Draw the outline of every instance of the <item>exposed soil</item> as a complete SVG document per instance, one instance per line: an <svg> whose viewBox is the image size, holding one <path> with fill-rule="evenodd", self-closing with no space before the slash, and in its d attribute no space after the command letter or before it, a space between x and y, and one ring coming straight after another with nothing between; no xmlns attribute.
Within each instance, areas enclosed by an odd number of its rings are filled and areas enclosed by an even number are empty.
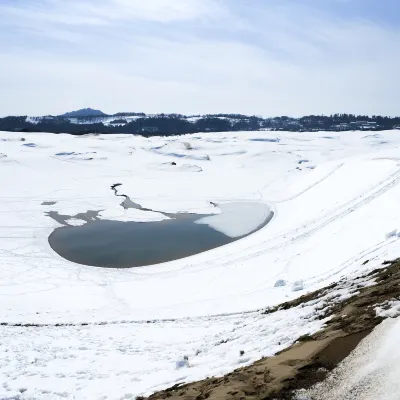
<svg viewBox="0 0 400 400"><path fill-rule="evenodd" d="M238 400L246 399L257 400L283 400L292 399L294 390L308 388L324 379L329 372L355 349L361 340L367 336L383 319L376 316L374 306L396 297L400 297L400 259L393 262L386 262L387 268L376 270L369 274L374 277L376 284L372 286L357 288L357 282L353 283L359 291L356 295L345 301L327 308L327 316L333 316L324 329L313 335L300 337L296 343L273 357L265 358L251 365L237 370L221 378L210 378L205 380L184 385L178 385L150 396L150 400L166 399L175 400L186 400L221 399ZM338 285L334 285L265 311L269 313L281 309L288 309L321 297Z"/></svg>

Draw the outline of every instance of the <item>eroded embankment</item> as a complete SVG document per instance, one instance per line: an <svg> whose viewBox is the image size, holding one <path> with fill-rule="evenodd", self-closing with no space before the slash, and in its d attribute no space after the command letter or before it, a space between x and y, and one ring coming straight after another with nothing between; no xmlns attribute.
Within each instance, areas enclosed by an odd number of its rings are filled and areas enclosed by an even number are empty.
<svg viewBox="0 0 400 400"><path fill-rule="evenodd" d="M324 329L311 336L301 337L292 346L273 357L263 359L251 365L237 370L221 378L210 378L205 380L184 385L178 385L150 396L149 400L168 399L200 400L207 399L222 399L237 400L241 399L268 400L292 399L294 390L308 388L325 378L328 372L334 368L356 348L360 341L365 338L383 319L376 316L375 306L400 296L400 259L386 264L385 268L374 271L367 275L375 282L371 286L365 287L356 280L352 283L354 295L345 301L328 305L324 317L332 316ZM341 287L339 283L266 311L270 313L280 309L287 309L320 299L329 292L337 290Z"/></svg>

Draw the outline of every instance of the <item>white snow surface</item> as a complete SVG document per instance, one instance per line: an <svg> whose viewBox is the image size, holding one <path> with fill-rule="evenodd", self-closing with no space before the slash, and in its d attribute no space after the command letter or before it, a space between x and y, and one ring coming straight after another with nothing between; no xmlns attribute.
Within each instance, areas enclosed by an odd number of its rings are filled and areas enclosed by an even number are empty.
<svg viewBox="0 0 400 400"><path fill-rule="evenodd" d="M0 349L0 377L3 384L0 388L0 398L4 399L20 393L20 388L28 388L24 398L45 400L64 397L74 399L123 399L148 394L159 389L164 389L177 383L205 378L211 374L222 375L265 356L272 355L290 345L302 334L310 334L320 329L325 320L317 320L315 307L310 306L266 315L255 313L214 318L210 317L172 321L155 321L151 323L119 323L96 326L46 327L36 328L14 327L2 327ZM175 368L186 354L190 368ZM240 350L246 351L241 357Z"/></svg>
<svg viewBox="0 0 400 400"><path fill-rule="evenodd" d="M362 132L343 132L331 137L325 132L301 133L279 132L279 143L275 132L208 133L165 138L145 138L128 135L75 136L32 133L23 134L0 132L0 165L0 323L46 324L42 328L1 326L0 398L125 399L211 374L220 375L285 347L301 335L319 330L324 322L313 319L318 309L298 309L266 315L254 311L292 299L341 279L379 267L382 262L400 255L400 237L386 233L400 230L400 215L397 211L400 192L400 138L397 131L389 131L370 138ZM255 233L228 245L184 259L148 267L118 270L77 265L58 256L48 244L48 237L59 224L45 214L50 211L73 217L88 210L99 211L101 218L125 221L162 220L163 214L121 208L122 197L116 197L110 186L119 182L118 191L144 207L163 212L217 213L212 203L220 205L253 203L255 208L273 210L274 216L270 223ZM173 161L180 167L190 159L201 169L171 168ZM184 355L189 355L189 368L175 368ZM285 285L275 287L276 281L284 281ZM219 229L227 229L226 220ZM228 229L237 229L236 221Z"/></svg>
<svg viewBox="0 0 400 400"><path fill-rule="evenodd" d="M376 315L383 318L393 318L400 317L400 300L395 299L387 301L383 304L376 307Z"/></svg>
<svg viewBox="0 0 400 400"><path fill-rule="evenodd" d="M230 237L234 238L246 235L254 231L265 221L269 219L271 212L266 204L254 203L229 203L227 204L219 204L222 213L199 219L194 223L208 225L214 229L221 232Z"/></svg>
<svg viewBox="0 0 400 400"><path fill-rule="evenodd" d="M176 384L226 374L239 367L250 364L264 356L270 356L292 344L301 336L314 333L320 329L329 318L324 317L327 308L333 303L343 301L357 293L357 287L375 284L373 277L366 276L341 280L335 289L326 293L320 298L287 310L281 310L265 314L261 311L237 314L158 321L137 322L117 321L92 325L57 326L53 325L32 327L8 326L2 327L2 341L0 345L0 373L4 382L0 390L0 396L19 399L23 390L23 399L51 399L60 397L78 399L94 398L109 399L128 399L154 392Z"/></svg>
<svg viewBox="0 0 400 400"><path fill-rule="evenodd" d="M400 352L398 344L400 335L400 318L385 320L366 338L359 345L322 384L318 384L311 390L299 396L297 400L310 400L314 399L323 400L398 400L400 392Z"/></svg>

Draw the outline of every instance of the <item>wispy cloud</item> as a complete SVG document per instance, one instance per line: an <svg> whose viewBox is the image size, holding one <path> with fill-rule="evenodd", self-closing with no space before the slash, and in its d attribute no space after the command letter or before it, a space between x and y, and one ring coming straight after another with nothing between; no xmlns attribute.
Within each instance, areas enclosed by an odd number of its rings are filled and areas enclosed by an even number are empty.
<svg viewBox="0 0 400 400"><path fill-rule="evenodd" d="M172 1L164 0L99 0L95 1L83 0L48 0L34 1L9 2L0 6L3 15L10 18L20 18L26 21L33 20L71 25L97 25L114 23L122 21L147 20L147 21L168 22L188 20L194 20L203 17L213 15L219 11L218 5L210 0L176 0Z"/></svg>
<svg viewBox="0 0 400 400"><path fill-rule="evenodd" d="M75 108L89 106L102 108L110 112L127 109L154 112L238 112L268 115L281 114L297 115L309 113L352 112L393 114L397 112L396 101L400 86L396 78L400 60L396 50L400 37L400 27L368 15L363 8L363 15L340 12L336 7L349 7L347 3L329 0L323 3L315 0L254 0L247 2L236 0L82 0L18 0L0 4L0 12L7 17L0 24L0 86L4 94L0 99L0 114L33 114L56 113ZM353 0L353 6L361 0Z"/></svg>

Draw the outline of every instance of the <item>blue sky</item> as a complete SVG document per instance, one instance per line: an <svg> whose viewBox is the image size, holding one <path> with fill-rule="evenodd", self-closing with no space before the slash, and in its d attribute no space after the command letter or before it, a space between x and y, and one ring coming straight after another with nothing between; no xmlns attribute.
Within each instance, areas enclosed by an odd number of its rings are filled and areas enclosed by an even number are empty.
<svg viewBox="0 0 400 400"><path fill-rule="evenodd" d="M396 0L70 0L0 0L0 115L33 115L54 114L85 107L99 108L107 112L127 111L201 113L233 112L263 115L296 115L344 112L393 115L400 114L398 106L400 55L398 50L400 35L400 3Z"/></svg>

